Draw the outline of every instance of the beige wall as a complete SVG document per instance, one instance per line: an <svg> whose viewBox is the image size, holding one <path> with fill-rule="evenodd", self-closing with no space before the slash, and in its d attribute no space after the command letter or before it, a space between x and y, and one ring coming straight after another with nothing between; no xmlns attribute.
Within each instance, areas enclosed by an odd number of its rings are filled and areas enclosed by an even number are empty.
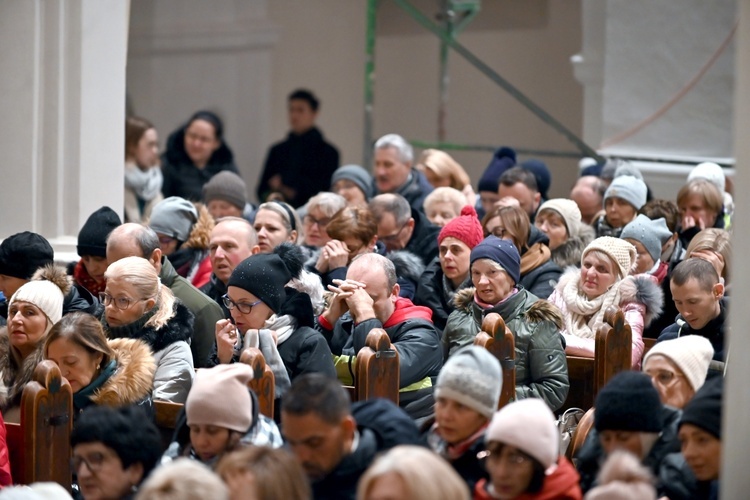
<svg viewBox="0 0 750 500"><path fill-rule="evenodd" d="M285 97L292 89L303 85L315 91L322 100L320 125L326 136L340 148L343 162L362 162L366 2L345 0L318 0L311 2L277 0L269 3L269 17L280 30L278 42L273 50L272 135L275 141L286 134ZM582 89L574 78L569 58L580 50L581 14L579 1L554 2L542 0L529 0L522 2L482 2L482 10L459 38L463 44L577 134L582 128ZM391 132L400 133L410 139L433 141L437 138L439 43L435 36L426 32L394 3L386 1L379 6L377 31L374 130L376 136ZM456 54L449 59L451 82L447 126L448 142L574 151L571 145ZM549 159L555 181L552 194L564 195L572 182L564 177L575 175L576 161ZM490 153L457 152L455 156L467 169L475 183L490 159ZM433 19L438 1L422 0L413 3Z"/></svg>

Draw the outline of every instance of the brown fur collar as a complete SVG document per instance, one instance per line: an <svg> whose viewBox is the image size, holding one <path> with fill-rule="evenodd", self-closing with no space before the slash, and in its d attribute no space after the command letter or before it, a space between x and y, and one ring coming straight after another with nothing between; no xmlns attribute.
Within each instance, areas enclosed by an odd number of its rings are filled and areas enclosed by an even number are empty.
<svg viewBox="0 0 750 500"><path fill-rule="evenodd" d="M8 335L7 328L3 327L0 331L0 372L2 375L2 393L7 394L7 399L0 401L0 409L4 411L8 408L20 405L22 393L25 386L28 382L32 380L34 371L39 363L43 359L42 350L43 342L40 341L36 350L23 361L20 367L16 366L12 358L11 348Z"/></svg>
<svg viewBox="0 0 750 500"><path fill-rule="evenodd" d="M552 303L544 299L538 299L525 311L523 317L526 322L535 323L546 321L551 321L560 329L564 326L564 320L561 311ZM466 311L470 311L474 300L475 289L473 286L457 291L454 297L454 303L457 309Z"/></svg>
<svg viewBox="0 0 750 500"><path fill-rule="evenodd" d="M150 349L144 342L134 339L121 338L109 340L108 343L114 352L117 365L117 370L102 387L91 396L91 401L97 405L103 405L116 407L139 403L151 394L153 387L156 364Z"/></svg>

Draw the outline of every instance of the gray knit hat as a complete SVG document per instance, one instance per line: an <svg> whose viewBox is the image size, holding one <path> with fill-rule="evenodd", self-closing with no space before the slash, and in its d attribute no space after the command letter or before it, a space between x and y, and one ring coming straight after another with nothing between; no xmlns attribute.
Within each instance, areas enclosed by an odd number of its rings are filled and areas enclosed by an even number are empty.
<svg viewBox="0 0 750 500"><path fill-rule="evenodd" d="M372 177L364 168L358 165L349 164L339 167L333 174L331 180L331 187L340 180L346 179L356 184L359 189L364 193L365 197L368 201L373 196Z"/></svg>
<svg viewBox="0 0 750 500"><path fill-rule="evenodd" d="M498 406L502 384L502 373L499 361L484 348L471 345L454 353L444 365L439 373L435 390L435 398L443 397L460 403L491 419Z"/></svg>
<svg viewBox="0 0 750 500"><path fill-rule="evenodd" d="M213 176L203 187L203 200L207 205L210 201L217 200L225 201L243 210L247 201L247 196L246 183L240 176L233 172L225 170Z"/></svg>
<svg viewBox="0 0 750 500"><path fill-rule="evenodd" d="M639 214L636 218L625 226L622 231L620 237L623 239L633 239L643 244L655 263L659 260L662 252L662 247L672 235L668 228L664 218L660 218L652 220L643 214Z"/></svg>
<svg viewBox="0 0 750 500"><path fill-rule="evenodd" d="M605 192L603 203L606 203L607 198L614 197L621 198L639 210L646 204L647 198L647 187L643 180L625 174L624 176L616 177Z"/></svg>
<svg viewBox="0 0 750 500"><path fill-rule="evenodd" d="M160 202L153 208L150 220L149 225L155 232L169 236L174 238L181 242L187 241L193 226L198 221L198 212L192 202L180 197L173 196L165 199Z"/></svg>

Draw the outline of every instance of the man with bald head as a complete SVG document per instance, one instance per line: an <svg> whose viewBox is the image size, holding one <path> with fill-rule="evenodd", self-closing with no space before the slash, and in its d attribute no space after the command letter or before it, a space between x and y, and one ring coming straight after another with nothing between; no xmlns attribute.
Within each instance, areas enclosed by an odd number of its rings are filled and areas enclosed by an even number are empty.
<svg viewBox="0 0 750 500"><path fill-rule="evenodd" d="M595 176L588 175L579 178L570 193L570 199L576 202L580 210L583 222L590 225L595 219L597 214L603 210L603 197L607 186L602 180Z"/></svg>
<svg viewBox="0 0 750 500"><path fill-rule="evenodd" d="M216 224L210 235L209 248L209 257L213 271L209 282L201 288L202 292L218 303L224 311L225 317L230 317L229 311L223 303L223 297L227 292L227 284L232 272L239 263L252 255L260 252L257 234L254 228L246 219L237 217L225 217L217 220Z"/></svg>
<svg viewBox="0 0 750 500"><path fill-rule="evenodd" d="M393 262L377 253L367 253L354 258L348 269L345 280L336 280L329 288L334 294L329 306L318 319L318 327L328 340L334 356L355 358L360 349L365 346L366 337L373 328L383 328L387 333L393 346L399 352L400 374L400 406L413 418L419 422L432 414L434 403L432 387L443 363L439 335L431 320L432 312L427 307L416 306L408 299L399 296L399 287Z"/></svg>
<svg viewBox="0 0 750 500"><path fill-rule="evenodd" d="M201 292L184 278L178 275L169 260L162 254L156 233L148 227L133 223L127 223L119 226L112 231L108 237L106 250L107 260L111 264L123 258L131 256L143 257L151 263L159 275L161 283L171 289L173 293L195 315L194 330L191 344L194 366L197 368L206 367L214 342L216 321L224 318L223 312L217 303Z"/></svg>

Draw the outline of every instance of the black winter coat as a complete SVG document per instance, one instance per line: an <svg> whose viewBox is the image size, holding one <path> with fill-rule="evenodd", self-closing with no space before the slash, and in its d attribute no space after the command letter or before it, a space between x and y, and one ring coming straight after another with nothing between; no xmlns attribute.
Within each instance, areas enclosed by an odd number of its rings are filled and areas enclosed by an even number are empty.
<svg viewBox="0 0 750 500"><path fill-rule="evenodd" d="M165 198L172 196L178 196L193 201L202 201L202 186L217 173L226 170L239 174L237 167L234 163L233 154L229 147L222 141L221 145L212 155L203 169L197 168L186 152L184 144L186 127L184 125L169 136L165 153L161 156L163 180L162 191Z"/></svg>
<svg viewBox="0 0 750 500"><path fill-rule="evenodd" d="M439 252L437 238L441 228L430 223L424 214L413 208L411 216L415 222L412 236L404 249L420 257L425 265L431 262L437 257Z"/></svg>
<svg viewBox="0 0 750 500"><path fill-rule="evenodd" d="M326 142L321 132L314 127L300 135L289 132L287 139L272 146L268 153L260 180L257 187L257 197L262 203L271 192L269 181L274 175L280 175L282 184L295 190L295 198L286 201L296 208L304 205L314 194L330 190L332 173L339 167L339 153L336 147Z"/></svg>
<svg viewBox="0 0 750 500"><path fill-rule="evenodd" d="M396 192L405 198L409 203L412 209L423 212L423 207L424 199L434 190L433 186L429 183L424 175L416 169L412 168L410 173L410 177L404 185L399 188Z"/></svg>
<svg viewBox="0 0 750 500"><path fill-rule="evenodd" d="M724 362L725 358L725 348L724 344L729 326L726 320L728 316L728 297L723 297L720 301L720 311L719 316L708 322L702 329L693 329L684 319L681 315L677 316L676 322L664 330L658 338L656 342L675 339L679 337L690 335L699 335L708 339L711 343L714 349L713 361Z"/></svg>
<svg viewBox="0 0 750 500"><path fill-rule="evenodd" d="M225 318L230 318L230 312L223 303L223 297L227 292L227 286L217 278L212 272L209 282L199 289L200 291L213 300L221 307Z"/></svg>
<svg viewBox="0 0 750 500"><path fill-rule="evenodd" d="M426 267L419 282L414 300L414 304L425 306L431 309L433 313L432 320L441 335L445 328L448 317L455 309L455 305L452 299L448 300L448 294L445 289L444 280L444 275L438 258L436 258ZM472 286L471 277L467 276L463 283L453 292Z"/></svg>

